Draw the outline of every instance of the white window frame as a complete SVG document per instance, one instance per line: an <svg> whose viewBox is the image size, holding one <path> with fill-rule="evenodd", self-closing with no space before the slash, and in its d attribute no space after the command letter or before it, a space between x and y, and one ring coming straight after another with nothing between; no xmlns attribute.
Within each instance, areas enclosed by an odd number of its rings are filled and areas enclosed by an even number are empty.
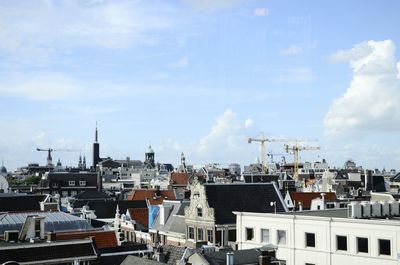
<svg viewBox="0 0 400 265"><path fill-rule="evenodd" d="M74 181L70 181L72 180L68 181L68 185L71 186L75 186L76 184L76 182Z"/></svg>
<svg viewBox="0 0 400 265"><path fill-rule="evenodd" d="M79 181L79 186L86 186L86 182L84 179L83 181Z"/></svg>
<svg viewBox="0 0 400 265"><path fill-rule="evenodd" d="M270 237L271 237L270 229L266 228L261 228L260 231L260 242L265 243L270 243L271 239ZM268 240L266 241L262 240L264 239L263 235L263 231L268 231Z"/></svg>

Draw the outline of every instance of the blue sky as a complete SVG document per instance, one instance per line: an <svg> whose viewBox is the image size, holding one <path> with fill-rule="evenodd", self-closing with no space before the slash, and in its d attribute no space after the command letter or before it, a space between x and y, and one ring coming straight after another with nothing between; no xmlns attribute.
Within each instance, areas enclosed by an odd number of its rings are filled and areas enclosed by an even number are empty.
<svg viewBox="0 0 400 265"><path fill-rule="evenodd" d="M334 166L341 166L348 157L368 167L400 168L400 148L398 142L400 115L399 53L396 47L400 45L398 26L400 22L398 1L347 1L249 1L231 0L135 1L78 0L42 1L0 1L0 123L0 156L11 170L32 161L44 163L46 154L35 152L36 147L70 148L79 149L90 158L95 122L99 121L101 156L143 158L146 147L150 142L156 152L156 161L178 163L182 150L190 163L229 162L250 163L258 156L258 146L247 144L246 138L256 136L263 130L267 136L318 140L322 151L302 153L302 160L318 160L325 158ZM60 158L67 165L76 164L79 153L60 153L54 153L54 159ZM266 148L276 153L283 153L283 144L273 144Z"/></svg>

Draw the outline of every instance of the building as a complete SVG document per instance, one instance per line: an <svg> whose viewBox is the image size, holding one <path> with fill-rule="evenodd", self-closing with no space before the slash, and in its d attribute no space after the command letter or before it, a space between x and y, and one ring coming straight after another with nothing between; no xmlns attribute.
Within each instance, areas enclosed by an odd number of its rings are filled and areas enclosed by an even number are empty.
<svg viewBox="0 0 400 265"><path fill-rule="evenodd" d="M195 179L191 189L190 205L185 208L185 219L187 246L197 246L207 244L218 246L225 246L230 245L235 248L236 238L236 218L232 211L261 212L283 212L288 210L277 187L274 183L259 183L255 184L247 183L221 184L208 183L204 185Z"/></svg>
<svg viewBox="0 0 400 265"><path fill-rule="evenodd" d="M286 260L286 265L302 265L307 264L330 265L351 264L356 265L399 264L397 253L400 253L400 244L398 240L400 234L399 201L391 202L352 202L347 209L336 209L281 213L277 214L263 213L235 212L237 220L237 241L239 249L247 249L262 246L266 244L273 244L277 246L277 259Z"/></svg>
<svg viewBox="0 0 400 265"><path fill-rule="evenodd" d="M41 180L37 189L43 194L58 194L62 197L71 197L76 195L84 191L95 190L101 190L101 182L100 178L96 172L81 171L83 172L50 172Z"/></svg>

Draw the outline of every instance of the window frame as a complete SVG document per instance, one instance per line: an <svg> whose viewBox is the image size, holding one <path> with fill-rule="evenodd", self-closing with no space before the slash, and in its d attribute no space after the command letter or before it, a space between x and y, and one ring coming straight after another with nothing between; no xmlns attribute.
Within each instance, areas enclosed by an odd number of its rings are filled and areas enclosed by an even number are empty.
<svg viewBox="0 0 400 265"><path fill-rule="evenodd" d="M213 229L206 229L206 233L207 241L213 243L214 236L214 232ZM211 240L211 241L209 240L210 238Z"/></svg>
<svg viewBox="0 0 400 265"><path fill-rule="evenodd" d="M76 185L76 181L72 180L69 180L68 182L68 186L71 186L69 187L74 186Z"/></svg>
<svg viewBox="0 0 400 265"><path fill-rule="evenodd" d="M392 240L387 238L378 238L378 255L381 256L385 256L387 257L392 256ZM388 241L389 243L389 254L382 254L381 250L381 246L380 242L382 241Z"/></svg>
<svg viewBox="0 0 400 265"><path fill-rule="evenodd" d="M357 236L355 242L356 240L356 249L357 253L366 254L370 253L369 252L369 238L367 237ZM360 251L360 245L359 240L367 240L366 245L367 249L366 253L365 251Z"/></svg>
<svg viewBox="0 0 400 265"><path fill-rule="evenodd" d="M203 217L203 211L202 207L199 207L198 205L197 210L197 217Z"/></svg>
<svg viewBox="0 0 400 265"><path fill-rule="evenodd" d="M277 240L277 245L286 245L287 243L287 231L282 229L278 229L276 230ZM283 232L284 236L284 238L285 242L284 243L280 243L280 241L279 232Z"/></svg>
<svg viewBox="0 0 400 265"><path fill-rule="evenodd" d="M348 250L348 236L346 235L336 235L335 240L336 238L336 251L338 251L347 252ZM344 249L339 249L339 237L340 237L344 238L343 237L347 240L345 241L346 243L346 247L345 251Z"/></svg>
<svg viewBox="0 0 400 265"><path fill-rule="evenodd" d="M316 246L316 233L310 232L305 232L305 247L308 248L315 248ZM309 241L307 240L309 239L308 236L312 236L313 237L311 241L312 245L308 245Z"/></svg>
<svg viewBox="0 0 400 265"><path fill-rule="evenodd" d="M86 186L86 181L85 180L81 180L80 182L79 180L79 186Z"/></svg>
<svg viewBox="0 0 400 265"><path fill-rule="evenodd" d="M197 230L197 241L204 241L204 229L202 227L198 227ZM200 237L201 234L201 239Z"/></svg>
<svg viewBox="0 0 400 265"><path fill-rule="evenodd" d="M253 241L255 239L254 228L252 227L245 227L245 235L246 241ZM247 232L251 231L251 239L249 239L249 233Z"/></svg>
<svg viewBox="0 0 400 265"><path fill-rule="evenodd" d="M261 228L260 231L260 242L265 243L270 243L271 239L270 238L270 229L268 228ZM267 241L264 241L263 231L268 231L268 237Z"/></svg>
<svg viewBox="0 0 400 265"><path fill-rule="evenodd" d="M188 226L188 239L193 240L195 239L195 231L193 226ZM192 232L192 238L191 235L191 230Z"/></svg>

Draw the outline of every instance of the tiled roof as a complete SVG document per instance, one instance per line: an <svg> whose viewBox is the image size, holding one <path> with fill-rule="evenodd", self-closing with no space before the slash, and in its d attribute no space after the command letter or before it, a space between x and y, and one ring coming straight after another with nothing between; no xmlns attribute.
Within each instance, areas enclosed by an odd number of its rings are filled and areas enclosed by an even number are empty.
<svg viewBox="0 0 400 265"><path fill-rule="evenodd" d="M128 200L143 200L148 199L151 206L152 205L158 205L162 204L163 200L166 199L171 200L175 200L176 198L175 194L173 190L159 190L159 196L157 196L157 190L155 189L137 189L139 190L135 190L128 196Z"/></svg>
<svg viewBox="0 0 400 265"><path fill-rule="evenodd" d="M292 200L292 201L296 201L296 208L298 208L298 203L301 202L302 204L303 209L309 209L311 206L311 202L312 200L317 198L321 198L321 193L319 192L290 192L290 196ZM325 192L325 196L324 197L326 201L335 201L336 199L336 194L333 192Z"/></svg>
<svg viewBox="0 0 400 265"><path fill-rule="evenodd" d="M170 184L175 185L187 185L188 183L189 178L191 174L190 173L186 173L172 172L171 175L170 180Z"/></svg>
<svg viewBox="0 0 400 265"><path fill-rule="evenodd" d="M185 247L179 247L171 245L166 245L164 246L163 247L163 251L166 255L167 264L172 265L176 264L176 261L181 259L185 250Z"/></svg>
<svg viewBox="0 0 400 265"><path fill-rule="evenodd" d="M134 220L138 223L146 227L148 226L149 211L147 207L145 208L129 208L128 211L130 216L132 220Z"/></svg>
<svg viewBox="0 0 400 265"><path fill-rule="evenodd" d="M88 231L84 232L77 232L61 233L57 233L56 236L56 240L63 240L82 239L92 237L96 238L95 239L95 244L98 248L117 247L118 245L117 239L116 236L115 231Z"/></svg>

